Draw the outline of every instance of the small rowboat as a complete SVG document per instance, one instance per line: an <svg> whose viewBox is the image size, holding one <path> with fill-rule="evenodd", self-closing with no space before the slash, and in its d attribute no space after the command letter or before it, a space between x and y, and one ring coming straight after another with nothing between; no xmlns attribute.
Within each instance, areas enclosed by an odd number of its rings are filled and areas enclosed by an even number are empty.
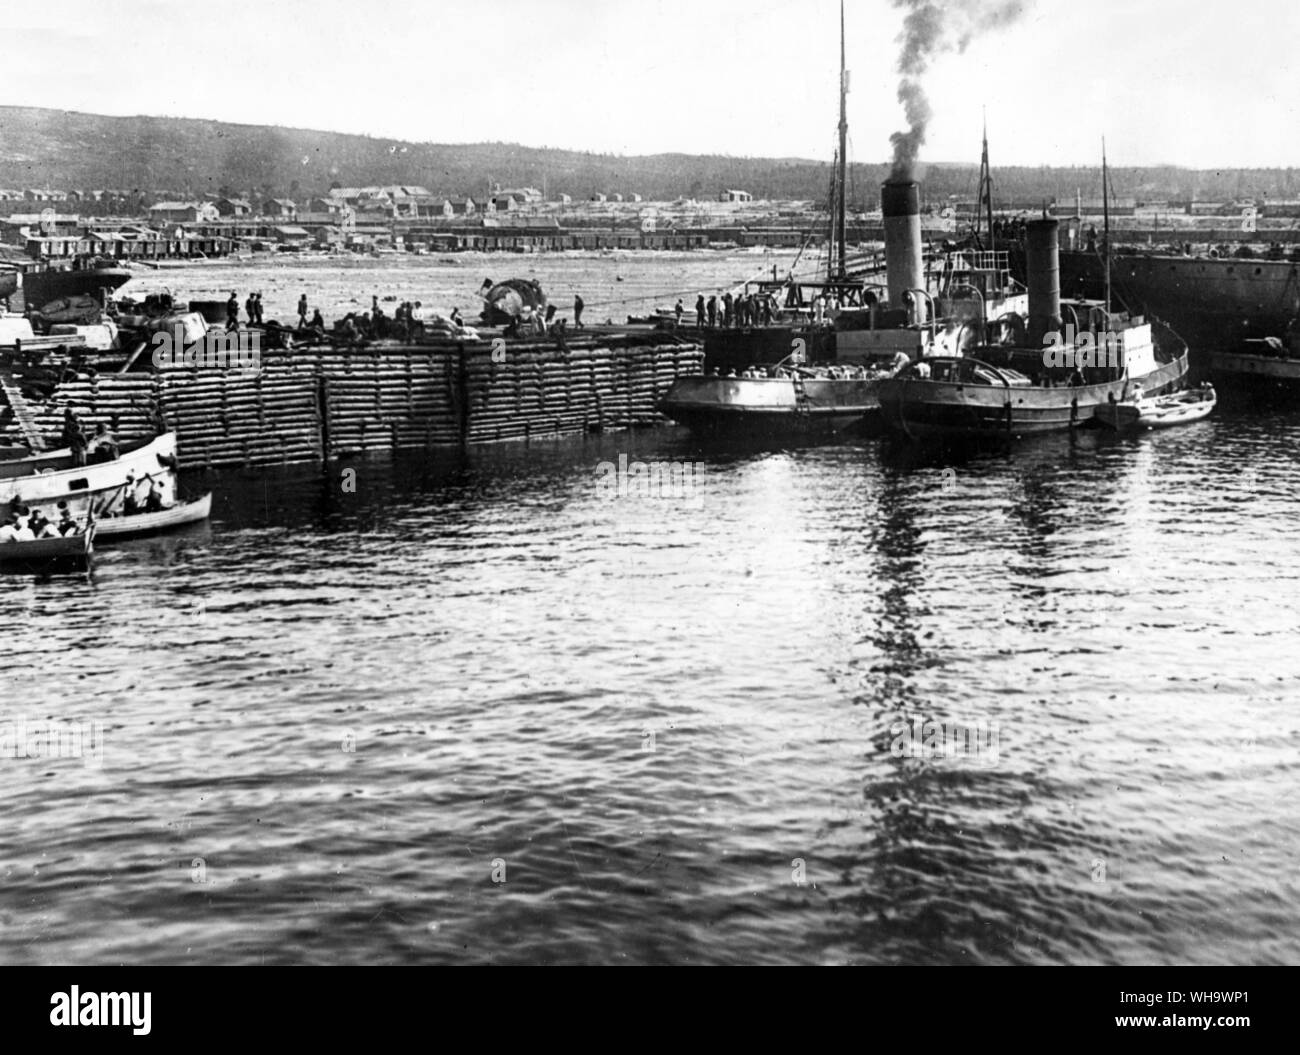
<svg viewBox="0 0 1300 1055"><path fill-rule="evenodd" d="M1217 405L1217 397L1212 386L1204 385L1198 388L1160 397L1100 405L1094 411L1095 418L1103 424L1115 429L1138 427L1150 429L1167 428L1200 420L1208 416Z"/></svg>
<svg viewBox="0 0 1300 1055"><path fill-rule="evenodd" d="M103 517L95 521L97 533L101 539L107 537L120 538L157 533L173 528L206 520L210 514L212 496L210 492L192 501L177 504L157 512Z"/></svg>
<svg viewBox="0 0 1300 1055"><path fill-rule="evenodd" d="M52 566L84 567L89 563L93 549L93 541L97 525L93 522L83 531L69 535L25 541L0 543L0 565L42 569Z"/></svg>

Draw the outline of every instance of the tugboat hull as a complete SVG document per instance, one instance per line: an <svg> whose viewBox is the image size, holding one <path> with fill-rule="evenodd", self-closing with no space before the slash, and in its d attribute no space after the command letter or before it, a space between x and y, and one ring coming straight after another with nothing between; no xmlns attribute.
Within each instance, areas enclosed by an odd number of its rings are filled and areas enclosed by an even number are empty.
<svg viewBox="0 0 1300 1055"><path fill-rule="evenodd" d="M881 382L875 379L806 378L799 382L789 378L733 378L691 376L678 378L661 401L658 410L669 418L696 431L761 433L786 432L834 432L849 428L880 407L876 392Z"/></svg>
<svg viewBox="0 0 1300 1055"><path fill-rule="evenodd" d="M1014 437L1066 430L1090 422L1096 409L1126 399L1138 383L1146 396L1156 396L1180 388L1188 371L1187 353L1138 378L1065 388L1007 387L899 378L880 383L879 399L885 424L915 438L988 436L993 437Z"/></svg>

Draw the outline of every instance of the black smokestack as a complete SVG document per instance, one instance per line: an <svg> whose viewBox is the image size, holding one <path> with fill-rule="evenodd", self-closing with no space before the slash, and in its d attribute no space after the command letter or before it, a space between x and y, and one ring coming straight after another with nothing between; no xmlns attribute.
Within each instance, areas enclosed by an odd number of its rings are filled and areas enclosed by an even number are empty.
<svg viewBox="0 0 1300 1055"><path fill-rule="evenodd" d="M887 284L891 308L906 307L908 291L924 288L923 264L918 185L912 181L899 181L891 179L881 186L881 205L884 225ZM926 306L917 304L918 318L922 318Z"/></svg>
<svg viewBox="0 0 1300 1055"><path fill-rule="evenodd" d="M1030 348L1042 346L1047 333L1060 332L1062 324L1060 282L1058 220L1051 218L1029 221L1026 226L1026 276L1029 302L1027 331Z"/></svg>
<svg viewBox="0 0 1300 1055"><path fill-rule="evenodd" d="M893 158L890 181L906 181L912 179L920 148L925 142L932 111L923 88L923 78L933 58L947 51L963 52L975 37L986 30L1001 27L1019 19L1032 0L893 0L895 6L907 11L899 37L900 51L896 67L900 77L897 96L903 107L908 129L891 135Z"/></svg>

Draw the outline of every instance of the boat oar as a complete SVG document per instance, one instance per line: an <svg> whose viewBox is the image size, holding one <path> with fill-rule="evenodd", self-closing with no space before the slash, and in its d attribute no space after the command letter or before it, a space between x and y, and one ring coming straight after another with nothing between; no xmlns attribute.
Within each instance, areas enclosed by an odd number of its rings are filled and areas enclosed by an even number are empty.
<svg viewBox="0 0 1300 1055"><path fill-rule="evenodd" d="M107 511L115 500L122 495L129 484L125 482L114 491L111 498L107 499L104 504L99 508L101 512ZM95 511L96 500L92 497L89 507L90 516L93 518Z"/></svg>

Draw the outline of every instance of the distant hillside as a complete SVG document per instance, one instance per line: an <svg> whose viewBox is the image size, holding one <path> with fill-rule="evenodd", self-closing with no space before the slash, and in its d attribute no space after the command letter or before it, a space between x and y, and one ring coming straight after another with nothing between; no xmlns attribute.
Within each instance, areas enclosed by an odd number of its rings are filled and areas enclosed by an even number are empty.
<svg viewBox="0 0 1300 1055"><path fill-rule="evenodd" d="M642 195L646 199L711 198L728 186L748 190L756 198L782 200L826 198L832 169L828 160L744 158L675 154L629 157L488 143L462 145L411 143L338 133L161 117L114 117L36 108L0 107L0 187L163 192L197 196L207 192L301 196L327 191L330 185L417 184L447 196L482 194L489 184L543 186L552 197L565 192L580 200L598 192ZM1117 194L1165 199L1195 195L1202 199L1300 196L1300 169L1197 171L1170 167L1111 170ZM1086 197L1099 197L1100 177L1095 169L1040 167L994 169L998 200L1072 199L1078 187ZM924 193L928 200L974 195L978 168L973 164L930 164L925 172ZM873 205L886 164L851 165L850 198L853 203Z"/></svg>

